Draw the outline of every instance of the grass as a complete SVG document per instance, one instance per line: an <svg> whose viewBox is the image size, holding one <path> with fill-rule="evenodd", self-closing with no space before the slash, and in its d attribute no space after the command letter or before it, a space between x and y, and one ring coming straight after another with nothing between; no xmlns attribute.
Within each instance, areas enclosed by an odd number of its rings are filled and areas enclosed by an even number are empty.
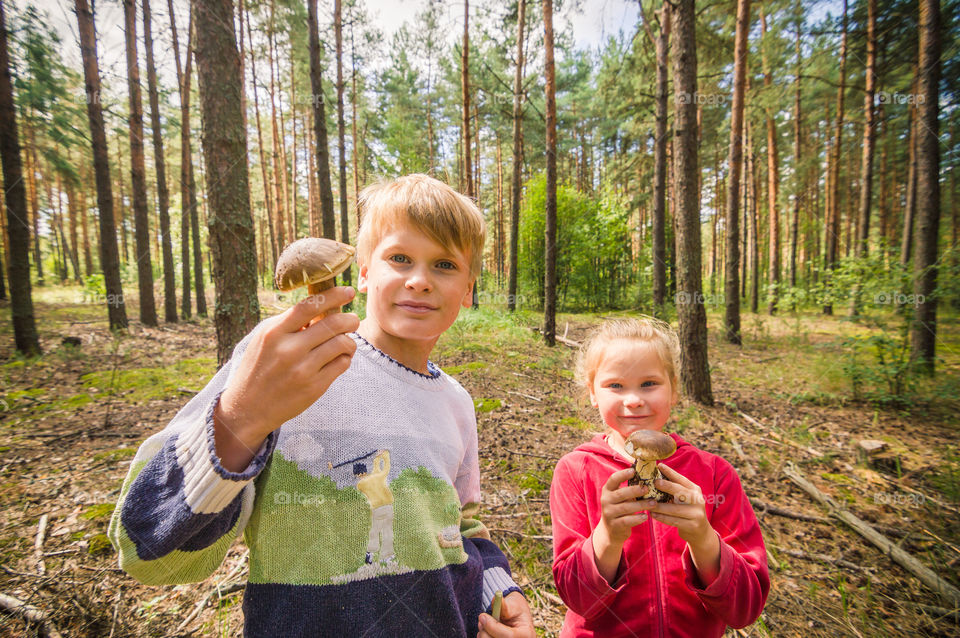
<svg viewBox="0 0 960 638"><path fill-rule="evenodd" d="M177 394L180 387L199 388L204 386L216 371L216 359L201 357L180 360L164 367L150 367L116 370L103 370L86 374L82 378L83 386L89 390L96 390L108 396L115 396L127 402L136 403L157 399L164 399Z"/></svg>

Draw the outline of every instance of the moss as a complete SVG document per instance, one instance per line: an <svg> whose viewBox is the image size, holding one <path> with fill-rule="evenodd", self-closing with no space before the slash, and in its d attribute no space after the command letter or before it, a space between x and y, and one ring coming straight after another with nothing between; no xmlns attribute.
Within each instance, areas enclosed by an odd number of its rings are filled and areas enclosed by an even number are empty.
<svg viewBox="0 0 960 638"><path fill-rule="evenodd" d="M854 480L847 476L842 474L829 473L823 472L825 473L821 473L821 477L829 481L836 483L853 484Z"/></svg>
<svg viewBox="0 0 960 638"><path fill-rule="evenodd" d="M501 407L502 403L500 399L480 398L475 398L474 401L475 408L478 413L484 413L493 411Z"/></svg>
<svg viewBox="0 0 960 638"><path fill-rule="evenodd" d="M124 370L104 370L87 374L82 377L84 388L96 388L108 396L117 396L127 402L136 403L175 396L179 387L203 387L216 372L216 361L212 358L195 358L182 360L164 367L149 367Z"/></svg>
<svg viewBox="0 0 960 638"><path fill-rule="evenodd" d="M107 450L99 452L94 455L94 460L101 460L108 459L114 461L133 457L136 453L136 448L120 448L113 450Z"/></svg>
<svg viewBox="0 0 960 638"><path fill-rule="evenodd" d="M88 545L88 554L92 556L105 556L113 553L113 547L109 539L106 534L100 533L91 538Z"/></svg>
<svg viewBox="0 0 960 638"><path fill-rule="evenodd" d="M560 424L566 426L573 427L577 429L588 431L594 429L594 425L577 417L564 417L560 419Z"/></svg>
<svg viewBox="0 0 960 638"><path fill-rule="evenodd" d="M112 515L115 508L115 503L104 503L91 506L79 516L82 518L89 520L94 520L106 518Z"/></svg>
<svg viewBox="0 0 960 638"><path fill-rule="evenodd" d="M468 370L475 370L485 368L488 364L482 361L474 361L462 365L445 368L444 371L449 375L456 375Z"/></svg>

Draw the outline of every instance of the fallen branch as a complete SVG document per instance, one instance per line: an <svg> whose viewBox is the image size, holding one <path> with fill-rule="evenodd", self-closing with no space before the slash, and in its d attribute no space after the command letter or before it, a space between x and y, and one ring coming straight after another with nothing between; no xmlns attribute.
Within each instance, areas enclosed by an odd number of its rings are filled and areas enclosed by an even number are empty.
<svg viewBox="0 0 960 638"><path fill-rule="evenodd" d="M196 604L194 608L175 630L174 634L179 634L198 616L209 600L215 594L221 596L244 589L246 583L238 582L232 582L225 586L223 585L240 572L246 561L249 550L246 550L236 565L227 576L214 587Z"/></svg>
<svg viewBox="0 0 960 638"><path fill-rule="evenodd" d="M831 519L822 516L805 514L768 504L762 500L751 497L749 500L753 506L760 509L762 513L767 513L787 518L808 522L825 523L829 523ZM873 525L874 528L890 535L900 538L908 537L911 533L902 529L887 526L877 525Z"/></svg>
<svg viewBox="0 0 960 638"><path fill-rule="evenodd" d="M796 558L808 560L825 562L856 571L865 572L870 572L873 568L868 568L846 560L819 553L810 553L799 550L777 548L780 553Z"/></svg>
<svg viewBox="0 0 960 638"><path fill-rule="evenodd" d="M0 610L20 617L29 622L39 625L40 634L48 638L62 638L60 633L49 619L48 615L43 611L12 596L4 594L0 594Z"/></svg>
<svg viewBox="0 0 960 638"><path fill-rule="evenodd" d="M782 470L787 477L828 510L832 516L840 519L877 547L886 555L899 564L929 587L953 606L960 607L960 591L874 529L864 521L841 507L829 496L822 492L799 473L791 464Z"/></svg>
<svg viewBox="0 0 960 638"><path fill-rule="evenodd" d="M814 448L797 443L775 431L774 429L763 424L754 418L739 410L740 416L752 424L764 430L780 442L804 451L816 457L822 456L822 453Z"/></svg>
<svg viewBox="0 0 960 638"><path fill-rule="evenodd" d="M563 336L555 335L555 340L569 347L577 349L581 346L580 342L568 339ZM536 326L531 326L530 329L535 332L542 335L543 333L542 329Z"/></svg>
<svg viewBox="0 0 960 638"><path fill-rule="evenodd" d="M46 573L46 568L44 560L43 545L45 540L49 517L47 513L43 513L38 522L38 529L34 546L34 555L37 565L37 572L42 575Z"/></svg>

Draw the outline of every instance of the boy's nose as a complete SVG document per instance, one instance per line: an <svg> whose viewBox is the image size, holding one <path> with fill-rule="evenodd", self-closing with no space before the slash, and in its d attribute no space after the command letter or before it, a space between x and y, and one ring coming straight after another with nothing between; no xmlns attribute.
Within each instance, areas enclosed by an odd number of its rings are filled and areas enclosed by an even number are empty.
<svg viewBox="0 0 960 638"><path fill-rule="evenodd" d="M429 291L431 288L431 284L429 278L421 271L418 269L409 274L406 283L406 287L409 289L421 291Z"/></svg>

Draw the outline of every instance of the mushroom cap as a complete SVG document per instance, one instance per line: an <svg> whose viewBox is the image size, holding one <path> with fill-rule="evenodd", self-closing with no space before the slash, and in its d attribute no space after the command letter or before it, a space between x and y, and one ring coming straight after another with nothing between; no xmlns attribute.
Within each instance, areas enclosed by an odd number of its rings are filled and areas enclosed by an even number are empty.
<svg viewBox="0 0 960 638"><path fill-rule="evenodd" d="M344 271L354 259L356 249L349 245L327 238L308 237L297 240L287 246L278 259L275 271L275 282L279 290L288 291L299 287L324 281L332 278Z"/></svg>
<svg viewBox="0 0 960 638"><path fill-rule="evenodd" d="M668 435L656 430L639 430L630 434L625 441L625 450L637 459L650 460L658 460L667 458L675 452L676 444L673 438Z"/></svg>

